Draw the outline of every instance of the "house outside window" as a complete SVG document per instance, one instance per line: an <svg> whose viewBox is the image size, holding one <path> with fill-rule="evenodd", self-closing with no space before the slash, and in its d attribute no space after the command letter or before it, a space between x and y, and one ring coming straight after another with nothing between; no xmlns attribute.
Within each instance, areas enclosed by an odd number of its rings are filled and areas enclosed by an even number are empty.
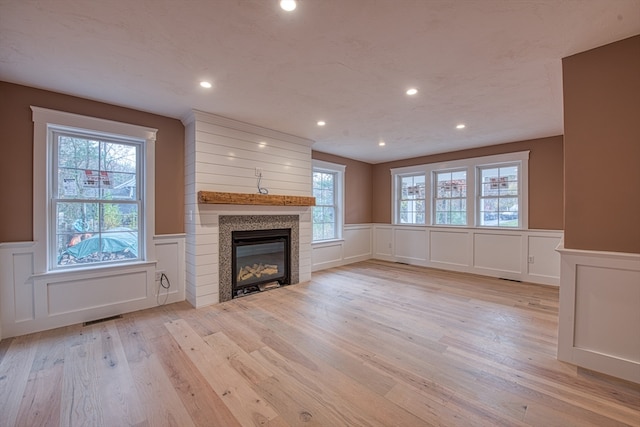
<svg viewBox="0 0 640 427"><path fill-rule="evenodd" d="M344 195L343 187L345 166L321 161L313 160L312 193L316 200L316 204L312 209L312 238L313 242L319 242L333 240L342 238Z"/></svg>
<svg viewBox="0 0 640 427"><path fill-rule="evenodd" d="M397 181L399 199L398 200L397 214L398 222L402 224L425 224L426 218L426 183L425 174L415 174L413 175L407 175L399 176Z"/></svg>
<svg viewBox="0 0 640 427"><path fill-rule="evenodd" d="M467 185L466 170L460 170L458 171L438 171L434 172L435 189L434 190L434 213L433 218L436 225L467 225L467 212L466 208L467 202Z"/></svg>

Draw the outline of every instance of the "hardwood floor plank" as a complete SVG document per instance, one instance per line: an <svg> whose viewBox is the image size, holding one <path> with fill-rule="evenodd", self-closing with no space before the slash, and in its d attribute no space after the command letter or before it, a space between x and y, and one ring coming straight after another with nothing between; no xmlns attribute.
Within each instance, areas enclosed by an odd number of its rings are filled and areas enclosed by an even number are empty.
<svg viewBox="0 0 640 427"><path fill-rule="evenodd" d="M17 419L22 420L25 425L42 426L56 426L60 424L60 409L61 395L59 391L59 385L62 381L64 369L64 361L66 345L79 328L79 324L70 327L57 329L44 336L38 341L37 350L24 394L26 396L33 396L29 399L23 399L20 408Z"/></svg>
<svg viewBox="0 0 640 427"><path fill-rule="evenodd" d="M271 376L273 374L258 363L248 354L222 332L218 332L204 337L205 342L218 354L222 356L230 366L234 369L249 382L254 384L262 381Z"/></svg>
<svg viewBox="0 0 640 427"><path fill-rule="evenodd" d="M117 328L114 321L110 321L92 326L100 342L101 347L96 356L96 364L99 368L97 372L99 376L99 389L104 412L110 413L110 419L114 419L114 413L121 418L113 420L120 425L136 425L145 421L145 417L140 400L137 393L131 370L129 366Z"/></svg>
<svg viewBox="0 0 640 427"><path fill-rule="evenodd" d="M98 375L98 365L96 361L100 353L101 343L98 337L94 335L93 330L78 336L79 340L66 348L62 387L60 422L60 426L72 426L85 425L104 426L103 407L100 398Z"/></svg>
<svg viewBox="0 0 640 427"><path fill-rule="evenodd" d="M262 425L267 421L276 418L278 415L271 406L253 391L242 377L226 363L226 359L211 348L206 343L183 319L165 323L170 333L197 367L208 382L243 426Z"/></svg>
<svg viewBox="0 0 640 427"><path fill-rule="evenodd" d="M279 372L293 378L310 392L321 394L331 401L336 408L343 414L352 413L349 425L359 425L362 421L367 425L382 425L414 426L424 422L417 417L387 400L329 366L322 366L321 369L313 370L290 359L269 347L265 347L251 354L256 358Z"/></svg>
<svg viewBox="0 0 640 427"><path fill-rule="evenodd" d="M240 427L241 425L218 395L178 344L170 335L153 338L150 342L154 353L159 359L163 369L195 425L204 427L213 426Z"/></svg>
<svg viewBox="0 0 640 427"><path fill-rule="evenodd" d="M157 356L146 341L143 332L137 328L135 323L129 320L116 322L121 340L127 352L127 358L133 378L145 416L145 420L148 425L162 427L167 426L184 427L190 427L195 425L168 377Z"/></svg>
<svg viewBox="0 0 640 427"><path fill-rule="evenodd" d="M40 334L32 334L13 339L10 345L0 363L0 414L2 414L2 422L9 426L15 425L16 421L23 396L27 384L34 360L40 337Z"/></svg>

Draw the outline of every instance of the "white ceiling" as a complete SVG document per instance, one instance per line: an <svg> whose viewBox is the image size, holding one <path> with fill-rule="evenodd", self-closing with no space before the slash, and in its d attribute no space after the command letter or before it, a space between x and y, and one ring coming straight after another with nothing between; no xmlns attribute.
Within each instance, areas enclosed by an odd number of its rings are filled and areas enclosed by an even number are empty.
<svg viewBox="0 0 640 427"><path fill-rule="evenodd" d="M640 0L301 0L293 14L282 11L275 0L0 0L0 80L42 88L182 119L193 108L314 140L313 149L373 163L563 133L561 58L640 33ZM207 91L197 85L204 78L215 85ZM420 90L414 98L404 94L410 86ZM322 129L315 124L320 118L328 123ZM456 130L457 123L466 123L467 129ZM386 141L386 147L377 147L380 140Z"/></svg>

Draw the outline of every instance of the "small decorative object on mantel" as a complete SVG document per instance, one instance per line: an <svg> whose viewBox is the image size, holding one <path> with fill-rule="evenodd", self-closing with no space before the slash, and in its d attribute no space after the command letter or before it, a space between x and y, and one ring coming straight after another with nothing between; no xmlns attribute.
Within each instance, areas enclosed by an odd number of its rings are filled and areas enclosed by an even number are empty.
<svg viewBox="0 0 640 427"><path fill-rule="evenodd" d="M222 204L245 205L291 206L315 206L315 197L280 195L258 194L238 193L212 192L208 191L198 191L198 202L201 204Z"/></svg>

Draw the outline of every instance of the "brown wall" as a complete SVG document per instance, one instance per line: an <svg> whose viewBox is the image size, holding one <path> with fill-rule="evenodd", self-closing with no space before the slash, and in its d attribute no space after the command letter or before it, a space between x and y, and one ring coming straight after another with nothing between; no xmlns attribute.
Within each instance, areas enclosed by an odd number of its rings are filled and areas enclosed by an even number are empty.
<svg viewBox="0 0 640 427"><path fill-rule="evenodd" d="M565 237L564 244L566 248L634 253L640 253L640 128L638 124L640 117L640 35L563 59L565 145Z"/></svg>
<svg viewBox="0 0 640 427"><path fill-rule="evenodd" d="M529 150L529 228L534 229L563 230L563 140L562 136L523 141L421 157L373 165L373 185L375 196L373 202L373 223L391 223L392 216L391 193L391 174L390 169L401 167L441 162L461 159Z"/></svg>
<svg viewBox="0 0 640 427"><path fill-rule="evenodd" d="M360 224L372 222L372 165L362 162L321 152L313 151L312 158L318 160L341 164L346 166L345 175L345 224Z"/></svg>
<svg viewBox="0 0 640 427"><path fill-rule="evenodd" d="M33 239L33 202L33 126L30 105L67 112L139 125L158 129L156 145L156 234L184 233L184 127L179 120L66 95L8 83L0 81L0 198L2 205L0 209L0 242L29 241Z"/></svg>

